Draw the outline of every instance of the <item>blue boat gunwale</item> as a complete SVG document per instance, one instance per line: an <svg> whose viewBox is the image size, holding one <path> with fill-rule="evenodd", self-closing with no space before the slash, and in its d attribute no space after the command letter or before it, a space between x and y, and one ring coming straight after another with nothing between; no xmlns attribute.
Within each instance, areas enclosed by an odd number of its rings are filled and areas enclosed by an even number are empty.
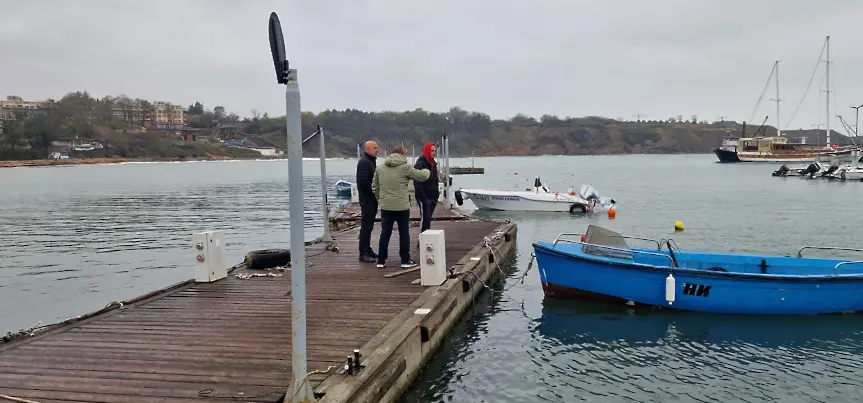
<svg viewBox="0 0 863 403"><path fill-rule="evenodd" d="M846 282L863 281L863 273L857 273L841 274L837 273L826 275L797 275L727 272L693 269L669 266L664 267L640 263L629 263L621 261L611 260L614 258L605 258L593 257L588 253L578 255L555 248L558 241L553 242L545 241L532 242L534 250L538 249L544 252L566 258L588 261L593 263L621 267L631 270L649 271L663 273L680 273L700 277L742 279L756 281L812 282ZM576 244L616 250L617 248L604 245L565 240L559 240L570 244ZM848 261L839 263L837 267L843 264L863 264L863 261ZM646 251L631 248L627 251L634 253L646 253ZM659 255L668 256L663 254Z"/></svg>

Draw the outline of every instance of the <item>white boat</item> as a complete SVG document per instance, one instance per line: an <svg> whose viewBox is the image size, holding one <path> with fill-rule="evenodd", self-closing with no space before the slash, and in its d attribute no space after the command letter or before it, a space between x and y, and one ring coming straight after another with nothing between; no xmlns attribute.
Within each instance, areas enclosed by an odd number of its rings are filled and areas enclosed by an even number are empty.
<svg viewBox="0 0 863 403"><path fill-rule="evenodd" d="M458 205L462 205L465 199L472 201L478 209L483 209L507 211L558 212L581 213L592 212L598 204L607 209L612 208L616 203L614 199L600 196L595 188L590 185L583 185L578 193L571 190L564 192L552 192L536 177L533 189L527 189L523 191L507 190L469 189L461 188L455 192L455 200Z"/></svg>
<svg viewBox="0 0 863 403"><path fill-rule="evenodd" d="M849 181L863 181L863 167L857 166L856 167L845 169L839 171L838 175L841 179Z"/></svg>
<svg viewBox="0 0 863 403"><path fill-rule="evenodd" d="M851 164L841 167L834 175L842 180L851 181L863 181L863 167L859 166L860 161L856 159L860 155L860 150L854 150L855 161L852 166ZM863 157L859 158L863 159Z"/></svg>

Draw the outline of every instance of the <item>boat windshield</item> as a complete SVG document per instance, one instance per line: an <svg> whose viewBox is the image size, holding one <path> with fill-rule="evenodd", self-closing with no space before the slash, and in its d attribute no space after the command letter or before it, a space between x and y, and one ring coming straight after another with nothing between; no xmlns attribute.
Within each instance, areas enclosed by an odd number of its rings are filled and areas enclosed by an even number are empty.
<svg viewBox="0 0 863 403"><path fill-rule="evenodd" d="M591 224L586 231L584 242L582 249L584 253L614 258L632 260L632 254L624 236L613 231Z"/></svg>

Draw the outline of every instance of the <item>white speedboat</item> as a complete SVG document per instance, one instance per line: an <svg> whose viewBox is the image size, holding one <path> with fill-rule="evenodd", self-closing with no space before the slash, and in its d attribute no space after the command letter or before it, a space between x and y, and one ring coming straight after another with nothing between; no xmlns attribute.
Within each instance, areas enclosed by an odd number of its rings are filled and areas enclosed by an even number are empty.
<svg viewBox="0 0 863 403"><path fill-rule="evenodd" d="M567 192L552 192L536 177L533 189L527 189L523 191L507 190L472 189L460 189L455 192L455 200L458 205L462 205L465 199L472 201L478 209L500 210L505 211L562 212L576 213L593 212L597 204L610 210L616 203L614 199L600 196L595 188L590 185L583 185L578 193L571 190Z"/></svg>
<svg viewBox="0 0 863 403"><path fill-rule="evenodd" d="M856 166L851 168L840 170L839 174L838 174L841 179L849 181L863 181L863 167Z"/></svg>

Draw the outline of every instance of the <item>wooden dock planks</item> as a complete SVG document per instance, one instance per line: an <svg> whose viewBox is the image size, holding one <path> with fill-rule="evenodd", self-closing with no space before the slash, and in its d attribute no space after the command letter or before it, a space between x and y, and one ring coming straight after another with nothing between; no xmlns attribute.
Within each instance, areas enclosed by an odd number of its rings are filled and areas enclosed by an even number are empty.
<svg viewBox="0 0 863 403"><path fill-rule="evenodd" d="M330 223L334 228L339 229L346 225L358 225L361 218L361 211L359 203L350 203L335 211ZM455 209L446 208L444 200L439 200L433 215L433 220L443 221L460 220L464 220L468 217ZM416 205L415 199L411 198L411 221L419 221L421 217L418 207ZM375 220L380 222L380 209Z"/></svg>
<svg viewBox="0 0 863 403"><path fill-rule="evenodd" d="M290 273L286 271L282 277L237 278L238 270L216 283L186 283L131 304L71 324L63 325L28 338L0 345L0 394L43 402L193 402L235 400L254 402L280 402L291 379L291 328ZM340 254L327 251L322 243L307 248L307 335L309 370L322 370L341 366L352 351L384 337L377 334L429 288L411 284L419 271L385 279L384 274L400 270L397 265L387 269L378 269L372 264L358 262L357 229L336 234ZM501 223L469 221L435 221L431 227L446 230L448 265L453 265L498 227ZM398 237L396 232L390 242L391 261L398 263ZM329 375L313 374L309 378L314 388ZM412 245L415 250L418 228L412 227ZM373 248L377 250L378 224L372 238Z"/></svg>

